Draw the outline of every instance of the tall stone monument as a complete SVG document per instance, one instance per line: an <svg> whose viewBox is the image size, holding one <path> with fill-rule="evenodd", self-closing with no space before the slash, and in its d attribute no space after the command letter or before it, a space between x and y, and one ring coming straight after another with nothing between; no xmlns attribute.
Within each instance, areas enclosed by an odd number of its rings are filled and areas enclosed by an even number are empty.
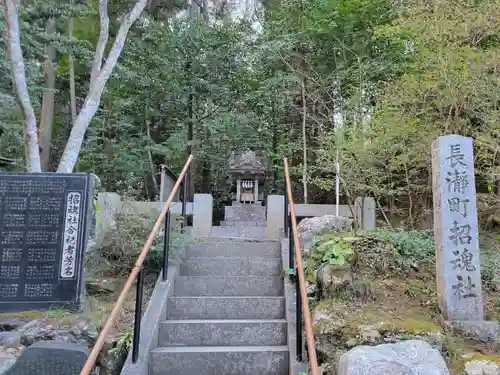
<svg viewBox="0 0 500 375"><path fill-rule="evenodd" d="M6 312L58 308L80 309L84 291L83 274L83 254L90 234L93 209L93 188L95 180L90 174L82 173L65 174L55 173L0 173L0 312Z"/></svg>
<svg viewBox="0 0 500 375"><path fill-rule="evenodd" d="M440 307L445 319L451 321L479 321L484 319L480 266L476 198L473 149L473 142L471 138L455 135L447 135L439 137L432 145L432 171L434 218L434 226L436 253L437 283Z"/></svg>
<svg viewBox="0 0 500 375"><path fill-rule="evenodd" d="M229 170L233 180L236 184L237 191L236 194L236 203L240 203L259 204L263 199L263 189L267 167L267 161L264 156L254 151L246 150L248 151L237 152L233 152L229 161Z"/></svg>

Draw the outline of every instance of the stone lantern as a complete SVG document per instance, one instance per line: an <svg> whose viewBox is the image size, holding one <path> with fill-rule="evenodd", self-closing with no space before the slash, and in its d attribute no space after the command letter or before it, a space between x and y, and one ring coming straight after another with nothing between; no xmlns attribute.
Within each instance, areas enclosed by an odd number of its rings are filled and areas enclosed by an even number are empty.
<svg viewBox="0 0 500 375"><path fill-rule="evenodd" d="M249 151L235 152L232 153L229 163L229 170L233 183L236 183L236 203L251 204L260 204L264 198L264 194L263 190L267 166L267 161L265 157L258 152L247 150Z"/></svg>

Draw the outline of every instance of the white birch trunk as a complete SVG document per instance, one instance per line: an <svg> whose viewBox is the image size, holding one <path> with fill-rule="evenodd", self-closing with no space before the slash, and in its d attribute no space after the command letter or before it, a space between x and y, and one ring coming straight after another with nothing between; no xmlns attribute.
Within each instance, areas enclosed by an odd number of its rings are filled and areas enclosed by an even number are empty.
<svg viewBox="0 0 500 375"><path fill-rule="evenodd" d="M41 165L38 138L37 120L30 100L25 73L25 69L20 40L20 33L17 4L12 0L4 0L4 9L7 33L6 40L10 54L10 59L16 92L21 105L26 122L25 131L26 159L26 168L28 172L41 172Z"/></svg>
<svg viewBox="0 0 500 375"><path fill-rule="evenodd" d="M98 76L94 78L93 85L90 86L89 92L73 126L59 165L57 172L64 173L71 173L74 168L80 152L84 137L89 125L99 106L102 93L122 51L130 28L140 15L149 1L147 0L138 0L131 11L125 17L118 31L115 41L103 67ZM102 56L100 52L104 48L99 43L104 43L108 40L100 35L98 44L96 48L96 54L93 66L102 64ZM100 0L100 12L104 9L102 5L107 0ZM103 14L100 18L103 19Z"/></svg>

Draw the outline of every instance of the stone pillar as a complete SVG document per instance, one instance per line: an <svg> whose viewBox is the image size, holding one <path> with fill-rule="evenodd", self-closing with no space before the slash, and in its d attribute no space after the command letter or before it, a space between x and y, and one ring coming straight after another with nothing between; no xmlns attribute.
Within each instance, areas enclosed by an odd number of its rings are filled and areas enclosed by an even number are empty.
<svg viewBox="0 0 500 375"><path fill-rule="evenodd" d="M241 180L239 179L237 179L237 189L236 198L236 202L239 203L241 202Z"/></svg>
<svg viewBox="0 0 500 375"><path fill-rule="evenodd" d="M274 240L278 240L280 237L280 230L284 228L284 214L285 210L284 207L285 199L284 195L267 195L267 231L268 239Z"/></svg>
<svg viewBox="0 0 500 375"><path fill-rule="evenodd" d="M376 203L374 197L364 197L363 200L362 221L363 229L372 230L376 228Z"/></svg>
<svg viewBox="0 0 500 375"><path fill-rule="evenodd" d="M363 198L358 196L355 200L354 208L354 212L356 216L354 219L356 220L359 229L363 229Z"/></svg>
<svg viewBox="0 0 500 375"><path fill-rule="evenodd" d="M480 268L477 215L473 147L472 138L465 137L458 135L448 135L437 138L432 145L432 172L434 227L436 254L436 270L438 294L440 307L445 319L451 321L463 320L472 321L481 321L484 317Z"/></svg>
<svg viewBox="0 0 500 375"><path fill-rule="evenodd" d="M211 194L194 194L193 213L193 237L205 237L210 235L211 230L212 226L213 206L213 198Z"/></svg>
<svg viewBox="0 0 500 375"><path fill-rule="evenodd" d="M355 211L358 227L361 229L371 230L376 228L376 207L374 198L370 197L357 197L355 200Z"/></svg>
<svg viewBox="0 0 500 375"><path fill-rule="evenodd" d="M122 211L123 203L121 199L121 196L114 192L105 192L101 193L98 193L97 203L99 208L96 214L95 244L97 247L101 246L105 236L110 231L116 229L117 221L117 217Z"/></svg>
<svg viewBox="0 0 500 375"><path fill-rule="evenodd" d="M257 202L259 199L258 195L259 193L258 185L259 183L258 179L255 179L254 182L254 203L258 203Z"/></svg>
<svg viewBox="0 0 500 375"><path fill-rule="evenodd" d="M165 202L167 198L166 193L166 178L167 178L165 169L165 165L161 164L161 177L160 186L159 201L161 202Z"/></svg>

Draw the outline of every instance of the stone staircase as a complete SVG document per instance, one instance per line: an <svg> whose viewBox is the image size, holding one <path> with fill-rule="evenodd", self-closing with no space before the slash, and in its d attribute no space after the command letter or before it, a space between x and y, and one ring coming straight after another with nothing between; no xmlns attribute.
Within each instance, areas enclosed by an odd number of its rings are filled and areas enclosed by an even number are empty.
<svg viewBox="0 0 500 375"><path fill-rule="evenodd" d="M262 239L267 237L267 233L265 211L265 207L253 205L246 205L233 203L233 206L225 206L225 220L221 222L220 226L213 226L211 232L211 236L220 237L238 237L250 239Z"/></svg>
<svg viewBox="0 0 500 375"><path fill-rule="evenodd" d="M289 351L287 345L287 325L285 314L284 284L280 248L278 242L255 240L264 238L265 207L237 206L226 207L225 220L220 228L212 232L212 236L189 247L179 275L174 282L174 294L168 299L166 320L160 323L159 334L159 346L150 353L148 375L289 375Z"/></svg>

